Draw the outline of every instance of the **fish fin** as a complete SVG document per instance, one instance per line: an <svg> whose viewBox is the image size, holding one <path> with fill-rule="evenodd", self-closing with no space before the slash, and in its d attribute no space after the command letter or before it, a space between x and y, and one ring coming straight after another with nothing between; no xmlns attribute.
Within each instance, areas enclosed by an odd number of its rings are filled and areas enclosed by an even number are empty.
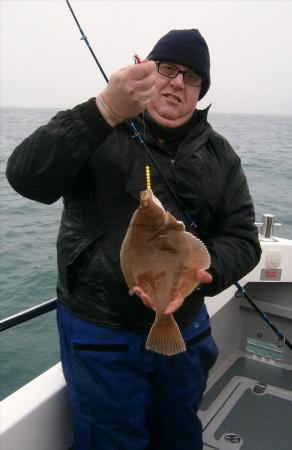
<svg viewBox="0 0 292 450"><path fill-rule="evenodd" d="M155 321L150 330L146 343L146 349L165 355L170 356L186 351L186 347L180 331L178 326L175 320L171 314L170 315L156 316Z"/></svg>
<svg viewBox="0 0 292 450"><path fill-rule="evenodd" d="M133 256L130 254L131 245L131 241L133 229L133 225L139 212L135 211L131 220L125 236L120 249L120 261L121 269L123 273L124 277L129 288L132 288L135 284L134 277L133 279L131 266Z"/></svg>
<svg viewBox="0 0 292 450"><path fill-rule="evenodd" d="M210 255L204 243L199 239L190 233L185 231L185 235L187 243L191 252L191 260L192 258L191 266L195 268L197 269L195 270L204 270L210 267Z"/></svg>
<svg viewBox="0 0 292 450"><path fill-rule="evenodd" d="M173 296L186 297L192 293L192 292L199 284L195 277L198 270L205 270L210 267L211 260L208 250L203 242L189 232L185 232L185 237L186 241L189 251L189 259L187 260L185 265L180 268L180 271L178 271L179 279L176 283L175 290L170 294Z"/></svg>

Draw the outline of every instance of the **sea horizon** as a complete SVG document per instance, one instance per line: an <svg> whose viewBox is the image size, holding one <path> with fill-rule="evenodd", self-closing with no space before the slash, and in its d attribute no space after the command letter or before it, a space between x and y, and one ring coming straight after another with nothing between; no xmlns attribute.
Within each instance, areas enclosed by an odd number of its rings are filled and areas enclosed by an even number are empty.
<svg viewBox="0 0 292 450"><path fill-rule="evenodd" d="M212 104L211 102L210 107L210 114L214 114L235 115L260 116L264 116L287 117L292 117L292 112L289 114L271 113L267 112L263 113L259 112L239 112L217 111L213 111L212 108ZM14 106L0 105L0 110L3 109L21 109L25 110L26 109L51 110L62 111L60 110L70 109L77 105L73 104L72 105L64 106ZM198 107L197 109L206 109L209 105L206 106L202 108Z"/></svg>

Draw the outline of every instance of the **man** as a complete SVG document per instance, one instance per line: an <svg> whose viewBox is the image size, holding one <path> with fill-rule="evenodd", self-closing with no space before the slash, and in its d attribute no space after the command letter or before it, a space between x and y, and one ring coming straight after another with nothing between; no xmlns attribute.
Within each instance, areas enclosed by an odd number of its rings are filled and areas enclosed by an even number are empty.
<svg viewBox="0 0 292 450"><path fill-rule="evenodd" d="M58 113L47 125L40 128L15 149L8 163L7 176L15 190L34 200L49 204L63 197L64 209L57 243L59 276L57 289L59 301L58 312L62 362L73 414L76 450L96 449L117 450L202 450L202 428L196 413L205 388L208 372L217 358L217 348L210 334L210 326L203 297L215 295L248 273L258 262L260 254L252 202L239 158L224 138L213 131L207 120L208 110L196 110L197 102L206 94L210 85L210 65L208 47L198 30L173 30L159 40L145 62L125 68L113 74L105 90L95 98L68 111ZM145 147L134 139L128 124L129 117L133 120L161 172L152 163L152 189L167 210L188 226L186 216L196 224L195 232L206 245L211 255L211 268L193 275L201 285L184 301L172 302L167 312L173 312L186 343L187 351L175 356L167 357L145 350L145 341L154 317L151 299L137 287L136 295L130 297L120 267L119 254L121 245L134 210L139 206L139 192L145 189L145 162L150 163ZM183 207L179 206L169 188L170 183Z"/></svg>

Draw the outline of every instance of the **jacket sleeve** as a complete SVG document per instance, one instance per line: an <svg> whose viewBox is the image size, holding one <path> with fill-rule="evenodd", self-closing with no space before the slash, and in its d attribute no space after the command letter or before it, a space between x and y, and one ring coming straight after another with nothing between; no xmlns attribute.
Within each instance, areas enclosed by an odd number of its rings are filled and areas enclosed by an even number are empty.
<svg viewBox="0 0 292 450"><path fill-rule="evenodd" d="M240 279L252 270L256 266L260 259L261 249L258 237L258 232L254 223L255 217L253 202L249 190L245 174L242 168L240 159L226 141L224 141L225 154L228 153L228 157L225 161L225 172L226 176L225 180L224 203L221 205L220 212L217 217L212 230L206 242L205 242L211 256L211 266L209 270L213 278L213 282L209 285L202 286L202 294L208 296L213 296L219 293Z"/></svg>
<svg viewBox="0 0 292 450"><path fill-rule="evenodd" d="M74 109L60 112L50 120L48 124L39 128L16 148L8 160L6 175L10 184L17 192L26 197L43 203L50 204L56 201L63 195L70 190L76 179L87 164L92 153L106 138L113 130L102 117L96 106L95 99L93 98L88 101L75 107Z"/></svg>

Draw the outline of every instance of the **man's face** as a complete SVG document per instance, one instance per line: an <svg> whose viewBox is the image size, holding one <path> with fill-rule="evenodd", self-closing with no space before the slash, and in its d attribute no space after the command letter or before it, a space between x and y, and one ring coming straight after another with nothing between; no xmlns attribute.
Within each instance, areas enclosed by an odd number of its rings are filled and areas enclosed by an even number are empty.
<svg viewBox="0 0 292 450"><path fill-rule="evenodd" d="M175 128L180 126L187 122L191 117L196 107L201 88L186 84L183 79L183 74L179 74L174 78L170 78L157 72L156 79L155 91L147 107L147 110L153 120L162 126L169 128ZM188 67L179 64L175 64L180 70L191 71Z"/></svg>

